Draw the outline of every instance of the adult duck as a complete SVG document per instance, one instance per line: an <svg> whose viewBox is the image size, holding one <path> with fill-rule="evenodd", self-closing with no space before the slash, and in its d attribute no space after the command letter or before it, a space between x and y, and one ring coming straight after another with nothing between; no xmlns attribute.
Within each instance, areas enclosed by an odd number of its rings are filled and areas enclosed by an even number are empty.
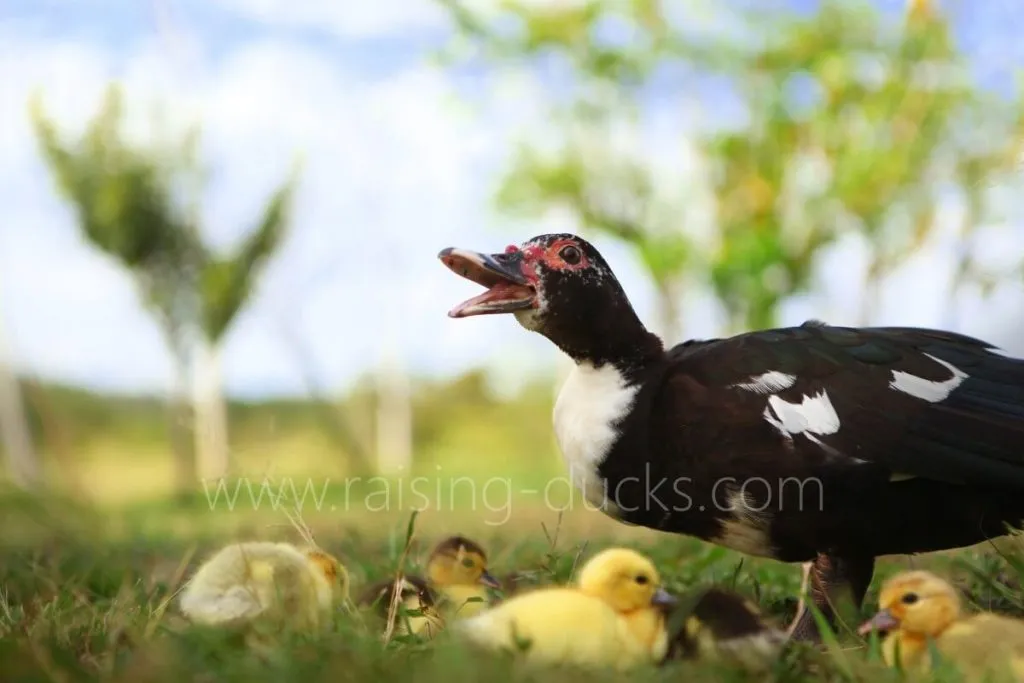
<svg viewBox="0 0 1024 683"><path fill-rule="evenodd" d="M449 311L452 318L511 312L522 326L545 336L576 362L554 408L554 429L572 479L589 502L619 521L692 536L748 554L804 564L805 585L814 604L830 619L837 590L847 589L859 606L870 583L876 556L934 551L965 546L1005 534L1007 524L1020 527L1024 511L1024 360L1011 358L983 341L945 331L899 327L845 328L812 321L796 327L751 332L724 339L689 341L669 348L641 322L608 264L591 244L574 234L543 235L493 255L449 247L438 255L447 268L487 289ZM818 635L812 613L802 607L789 630L795 638L814 640Z"/></svg>

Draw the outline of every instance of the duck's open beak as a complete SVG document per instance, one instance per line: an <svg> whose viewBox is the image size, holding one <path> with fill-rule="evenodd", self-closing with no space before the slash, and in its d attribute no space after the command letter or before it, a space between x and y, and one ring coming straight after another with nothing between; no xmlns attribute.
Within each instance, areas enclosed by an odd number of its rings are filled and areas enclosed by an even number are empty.
<svg viewBox="0 0 1024 683"><path fill-rule="evenodd" d="M881 610L869 620L860 626L858 630L858 635L867 635L873 630L884 632L895 630L899 627L899 620L887 609Z"/></svg>
<svg viewBox="0 0 1024 683"><path fill-rule="evenodd" d="M658 588L651 600L652 605L660 607L672 607L678 602L677 598L666 591L662 588Z"/></svg>
<svg viewBox="0 0 1024 683"><path fill-rule="evenodd" d="M479 315L515 312L535 307L537 303L537 290L524 273L522 252L488 255L456 248L448 248L441 251L438 256L445 266L457 274L487 288L487 291L460 304L449 312L449 317L458 318Z"/></svg>
<svg viewBox="0 0 1024 683"><path fill-rule="evenodd" d="M500 589L501 585L499 581L492 575L488 572L484 571L479 580L480 583L491 588Z"/></svg>

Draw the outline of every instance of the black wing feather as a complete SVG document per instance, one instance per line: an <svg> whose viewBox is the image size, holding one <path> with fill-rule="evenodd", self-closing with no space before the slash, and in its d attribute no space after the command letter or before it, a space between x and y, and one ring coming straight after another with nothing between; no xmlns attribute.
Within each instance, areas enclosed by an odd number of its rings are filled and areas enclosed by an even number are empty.
<svg viewBox="0 0 1024 683"><path fill-rule="evenodd" d="M791 387L761 394L733 387L723 401L722 420L746 421L748 431L760 427L770 393L793 404L825 391L841 423L835 434L815 435L820 444L796 434L786 448L796 459L821 460L823 444L853 463L864 461L879 464L896 473L964 484L1024 487L1024 360L1004 356L984 341L956 333L905 327L846 328L810 323L803 326L740 335L736 337L680 345L671 351L674 387L688 387L695 381L705 390L721 397L721 391L772 370L796 377ZM896 373L907 373L919 387L949 381L954 375L946 363L967 376L943 398L936 393L923 398L895 388ZM770 438L787 441L781 433ZM690 379L680 383L680 374Z"/></svg>

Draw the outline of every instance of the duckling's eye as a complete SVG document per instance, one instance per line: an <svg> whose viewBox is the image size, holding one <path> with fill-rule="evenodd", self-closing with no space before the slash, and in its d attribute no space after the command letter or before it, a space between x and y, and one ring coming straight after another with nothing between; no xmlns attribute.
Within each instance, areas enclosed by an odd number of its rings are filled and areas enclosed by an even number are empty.
<svg viewBox="0 0 1024 683"><path fill-rule="evenodd" d="M473 560L469 558L464 558L461 562L462 566L467 568L471 568L475 565L474 564Z"/></svg>
<svg viewBox="0 0 1024 683"><path fill-rule="evenodd" d="M570 265L578 265L582 259L582 255L579 249L575 246L569 245L561 249L559 253L560 258L566 263Z"/></svg>
<svg viewBox="0 0 1024 683"><path fill-rule="evenodd" d="M649 582L649 578L645 575L640 574L636 576L634 580L637 584L641 585L645 585Z"/></svg>
<svg viewBox="0 0 1024 683"><path fill-rule="evenodd" d="M915 603L919 600L919 596L914 593L909 593L904 595L901 599L902 603L910 605Z"/></svg>

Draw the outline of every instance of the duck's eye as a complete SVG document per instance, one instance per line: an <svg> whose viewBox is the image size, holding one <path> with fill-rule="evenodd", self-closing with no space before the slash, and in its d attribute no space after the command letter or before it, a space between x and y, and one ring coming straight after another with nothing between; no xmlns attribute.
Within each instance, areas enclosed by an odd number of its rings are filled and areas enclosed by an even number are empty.
<svg viewBox="0 0 1024 683"><path fill-rule="evenodd" d="M566 263L570 265L578 265L582 259L582 255L579 249L575 246L570 245L562 248L559 252L560 258Z"/></svg>
<svg viewBox="0 0 1024 683"><path fill-rule="evenodd" d="M649 578L645 575L641 575L636 576L634 580L637 584L644 585L649 582Z"/></svg>
<svg viewBox="0 0 1024 683"><path fill-rule="evenodd" d="M919 599L918 595L914 593L908 593L903 596L901 600L904 604L908 604L908 605L916 603Z"/></svg>
<svg viewBox="0 0 1024 683"><path fill-rule="evenodd" d="M475 565L474 564L473 560L469 558L464 558L461 562L462 566L467 568L471 568Z"/></svg>

